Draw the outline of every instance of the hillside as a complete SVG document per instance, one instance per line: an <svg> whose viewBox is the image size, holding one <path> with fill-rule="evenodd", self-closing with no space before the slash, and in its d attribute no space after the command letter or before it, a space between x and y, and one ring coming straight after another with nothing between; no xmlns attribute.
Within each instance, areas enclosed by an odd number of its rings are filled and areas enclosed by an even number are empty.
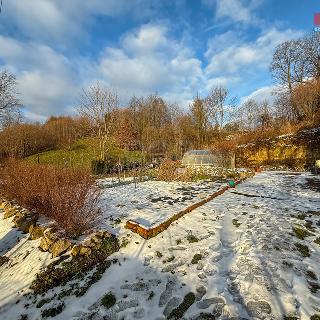
<svg viewBox="0 0 320 320"><path fill-rule="evenodd" d="M62 149L46 151L38 154L35 154L24 159L26 161L32 163L48 164L52 165L65 166L71 166L89 168L91 167L91 161L96 158L97 158L99 153L98 142L96 139L90 138L85 139L79 139L72 145L70 149ZM140 162L141 157L141 153L138 151L128 151L118 148L114 146L110 146L108 152L108 156L116 160L120 159L122 163Z"/></svg>

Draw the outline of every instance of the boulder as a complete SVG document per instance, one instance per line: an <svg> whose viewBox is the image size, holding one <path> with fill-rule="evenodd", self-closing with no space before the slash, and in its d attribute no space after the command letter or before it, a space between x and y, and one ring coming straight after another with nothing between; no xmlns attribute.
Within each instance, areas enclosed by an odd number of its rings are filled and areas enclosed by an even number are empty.
<svg viewBox="0 0 320 320"><path fill-rule="evenodd" d="M94 237L101 238L101 239L105 238L112 237L112 234L109 232L105 230L99 230L101 231L97 231L94 235Z"/></svg>
<svg viewBox="0 0 320 320"><path fill-rule="evenodd" d="M31 225L29 229L30 237L29 235L29 240L35 240L41 238L44 234L45 229L46 231L46 227L44 227L37 225Z"/></svg>
<svg viewBox="0 0 320 320"><path fill-rule="evenodd" d="M78 256L80 252L81 246L79 245L74 245L71 250L71 255L74 256Z"/></svg>
<svg viewBox="0 0 320 320"><path fill-rule="evenodd" d="M53 229L51 228L49 228L44 231L43 236L40 243L39 248L44 251L48 251L54 242L58 240L58 236L55 234Z"/></svg>
<svg viewBox="0 0 320 320"><path fill-rule="evenodd" d="M81 246L79 254L82 255L90 255L91 253L91 249L88 247Z"/></svg>
<svg viewBox="0 0 320 320"><path fill-rule="evenodd" d="M70 240L66 239L59 239L50 246L49 250L52 254L52 258L59 256L64 253L70 248L72 244Z"/></svg>
<svg viewBox="0 0 320 320"><path fill-rule="evenodd" d="M31 226L36 224L37 218L37 216L29 211L20 211L18 212L17 212L13 220L14 226L25 233L28 233Z"/></svg>
<svg viewBox="0 0 320 320"><path fill-rule="evenodd" d="M6 207L8 208L4 209L4 213L3 218L5 219L9 218L13 216L17 213L17 210L15 208L11 207Z"/></svg>

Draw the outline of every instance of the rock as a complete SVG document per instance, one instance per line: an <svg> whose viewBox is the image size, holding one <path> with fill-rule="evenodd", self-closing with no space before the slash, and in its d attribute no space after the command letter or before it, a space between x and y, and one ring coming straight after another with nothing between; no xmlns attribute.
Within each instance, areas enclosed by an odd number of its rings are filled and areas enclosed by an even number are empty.
<svg viewBox="0 0 320 320"><path fill-rule="evenodd" d="M55 234L53 229L51 228L47 228L44 232L40 243L39 248L44 251L49 251L50 248L55 241L58 240L58 236Z"/></svg>
<svg viewBox="0 0 320 320"><path fill-rule="evenodd" d="M79 255L81 247L82 246L76 245L74 245L71 250L71 254L72 256L76 256Z"/></svg>
<svg viewBox="0 0 320 320"><path fill-rule="evenodd" d="M99 238L103 238L112 237L112 234L109 232L105 230L102 230L98 231L93 235Z"/></svg>
<svg viewBox="0 0 320 320"><path fill-rule="evenodd" d="M72 244L70 240L66 239L59 239L58 241L54 242L51 246L49 250L52 254L52 258L59 256L65 252L70 248Z"/></svg>
<svg viewBox="0 0 320 320"><path fill-rule="evenodd" d="M41 239L39 246L39 250L40 249L43 251L48 251L52 242L48 242L46 238L43 236Z"/></svg>
<svg viewBox="0 0 320 320"><path fill-rule="evenodd" d="M95 235L91 238L91 242L92 242L97 246L99 246L101 244L102 240L101 238Z"/></svg>
<svg viewBox="0 0 320 320"><path fill-rule="evenodd" d="M31 225L29 229L30 237L29 235L29 240L35 240L41 238L44 234L45 229L46 231L46 227L42 227L37 225Z"/></svg>
<svg viewBox="0 0 320 320"><path fill-rule="evenodd" d="M270 314L272 310L270 305L268 302L261 300L259 301L249 301L247 304L247 311L250 316L260 318L266 315L266 314Z"/></svg>
<svg viewBox="0 0 320 320"><path fill-rule="evenodd" d="M15 214L15 216L13 220L14 226L18 228L20 230L25 233L28 233L31 226L36 224L37 218L38 217L29 211L19 211L19 212Z"/></svg>
<svg viewBox="0 0 320 320"><path fill-rule="evenodd" d="M4 211L3 218L5 219L9 218L13 216L17 213L17 210L14 208L10 208L12 207L5 209Z"/></svg>
<svg viewBox="0 0 320 320"><path fill-rule="evenodd" d="M196 303L198 304L196 304L199 309L207 309L210 305L215 304L222 304L224 305L225 303L223 299L219 297L214 297L212 298L205 299L203 300Z"/></svg>
<svg viewBox="0 0 320 320"><path fill-rule="evenodd" d="M10 260L8 257L4 256L0 256L0 266L1 266Z"/></svg>
<svg viewBox="0 0 320 320"><path fill-rule="evenodd" d="M91 249L88 247L82 246L81 245L79 254L82 255L90 255L91 253Z"/></svg>

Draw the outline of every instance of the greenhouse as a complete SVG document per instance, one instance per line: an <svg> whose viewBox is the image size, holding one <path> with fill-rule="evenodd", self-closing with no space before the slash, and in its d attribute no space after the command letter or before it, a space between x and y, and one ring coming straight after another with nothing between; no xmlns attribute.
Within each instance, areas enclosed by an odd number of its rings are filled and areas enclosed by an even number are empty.
<svg viewBox="0 0 320 320"><path fill-rule="evenodd" d="M215 158L213 154L210 150L191 150L187 152L183 155L182 161L182 165L187 166L213 166L215 163Z"/></svg>
<svg viewBox="0 0 320 320"><path fill-rule="evenodd" d="M182 166L211 166L218 167L231 168L231 169L235 168L235 158L234 153L230 152L213 152L210 150L190 150L183 155L182 162Z"/></svg>

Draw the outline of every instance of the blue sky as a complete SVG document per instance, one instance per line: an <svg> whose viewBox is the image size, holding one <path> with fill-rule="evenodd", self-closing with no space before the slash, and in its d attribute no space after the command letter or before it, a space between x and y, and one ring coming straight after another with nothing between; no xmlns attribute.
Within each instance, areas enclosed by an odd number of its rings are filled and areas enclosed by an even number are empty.
<svg viewBox="0 0 320 320"><path fill-rule="evenodd" d="M313 30L313 14L320 11L320 0L129 0L3 0L3 9L0 18L0 69L7 68L16 75L26 118L40 121L51 115L72 114L81 88L99 81L118 90L123 104L133 95L144 95L157 92L170 101L178 103L185 108L197 92L203 97L213 85L224 84L233 96L238 97L240 102L251 96L261 100L270 96L274 84L268 70L274 47L285 40L297 38Z"/></svg>

